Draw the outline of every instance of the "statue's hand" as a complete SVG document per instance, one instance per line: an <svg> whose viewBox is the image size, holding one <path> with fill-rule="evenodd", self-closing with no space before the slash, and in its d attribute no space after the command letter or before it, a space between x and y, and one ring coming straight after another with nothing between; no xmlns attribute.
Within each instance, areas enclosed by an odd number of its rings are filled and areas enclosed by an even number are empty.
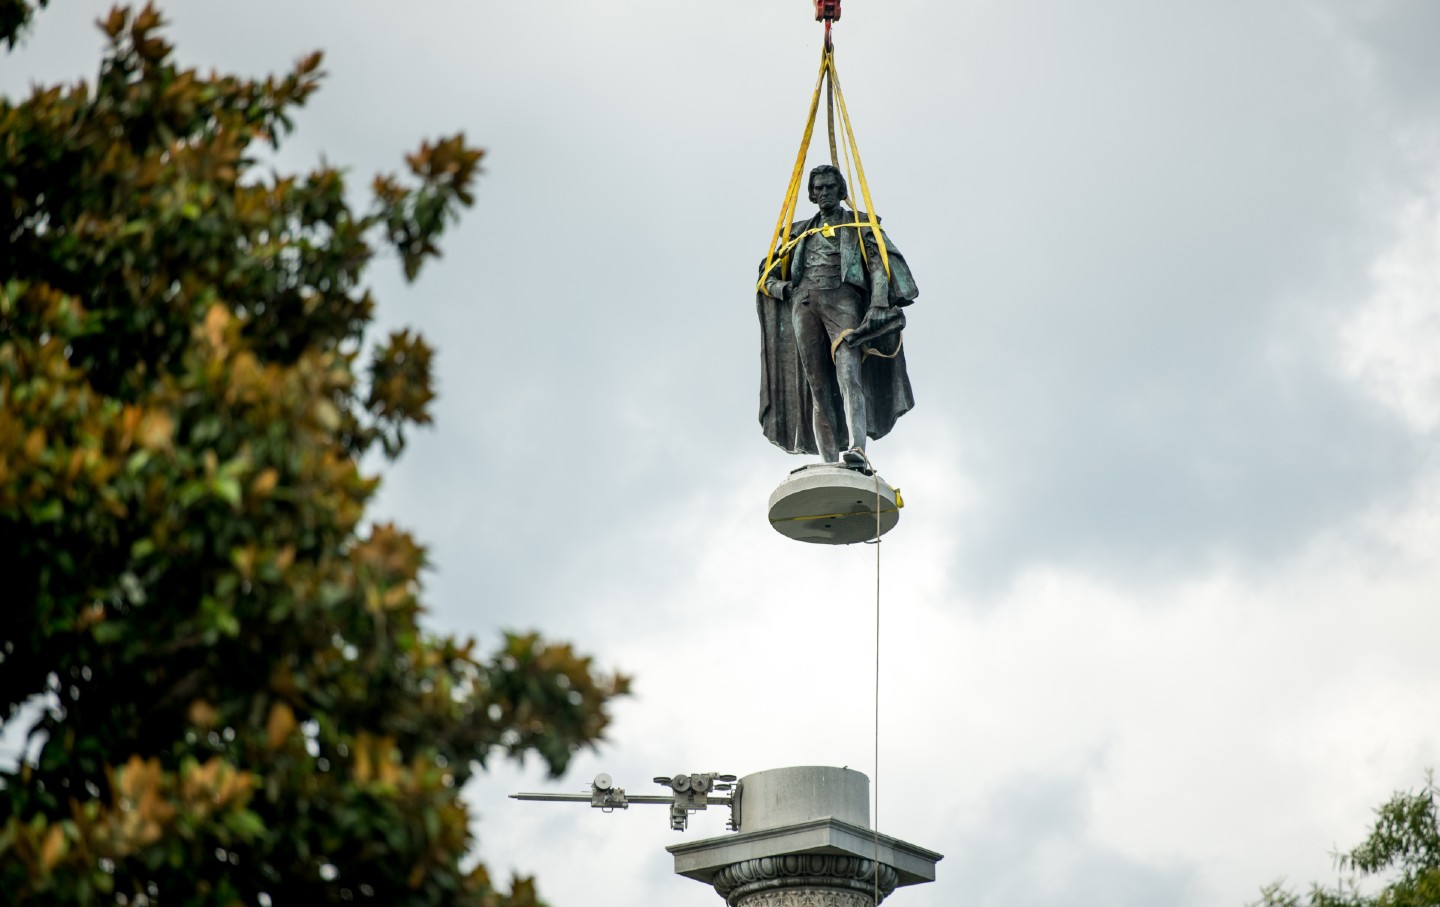
<svg viewBox="0 0 1440 907"><path fill-rule="evenodd" d="M868 309L856 333L866 334L883 326L894 319L898 312L888 306L873 306Z"/></svg>
<svg viewBox="0 0 1440 907"><path fill-rule="evenodd" d="M789 301L792 297L794 288L792 281L782 281L779 287L780 293L779 298L785 301Z"/></svg>

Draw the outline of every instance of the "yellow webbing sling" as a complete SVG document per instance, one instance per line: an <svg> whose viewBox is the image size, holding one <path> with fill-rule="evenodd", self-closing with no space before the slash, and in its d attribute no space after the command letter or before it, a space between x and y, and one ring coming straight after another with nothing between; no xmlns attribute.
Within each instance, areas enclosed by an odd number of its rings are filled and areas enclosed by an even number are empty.
<svg viewBox="0 0 1440 907"><path fill-rule="evenodd" d="M782 278L788 278L789 255L799 242L810 235L821 232L831 236L836 228L871 228L888 279L890 272L888 254L874 209L834 61L833 46L823 46L819 72L809 107L800 147L767 253L766 264L757 283L757 291L764 293L764 284L778 265ZM832 92L841 112L841 132L845 142L847 172L853 155L863 200L867 209L867 220L861 223L852 191L848 200L857 217L854 223L812 228L792 238L790 234L807 156L813 133L822 88L827 88L827 102ZM836 158L835 125L832 106L828 111L827 123L832 161L838 167ZM861 254L865 255L865 244L860 242Z"/></svg>

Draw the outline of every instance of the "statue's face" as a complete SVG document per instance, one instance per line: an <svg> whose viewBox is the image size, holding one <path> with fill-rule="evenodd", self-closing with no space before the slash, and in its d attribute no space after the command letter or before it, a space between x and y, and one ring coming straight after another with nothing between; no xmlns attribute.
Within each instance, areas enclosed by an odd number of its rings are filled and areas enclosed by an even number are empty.
<svg viewBox="0 0 1440 907"><path fill-rule="evenodd" d="M811 185L811 197L823 211L830 211L836 208L843 198L840 187L840 181L836 175L826 172L815 177Z"/></svg>

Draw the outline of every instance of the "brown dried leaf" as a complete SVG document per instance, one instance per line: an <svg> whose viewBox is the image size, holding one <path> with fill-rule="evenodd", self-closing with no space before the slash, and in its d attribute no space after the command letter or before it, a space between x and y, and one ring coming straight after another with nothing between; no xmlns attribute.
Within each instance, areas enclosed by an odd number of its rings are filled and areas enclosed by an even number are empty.
<svg viewBox="0 0 1440 907"><path fill-rule="evenodd" d="M203 699L196 699L191 704L188 711L188 717L190 722L202 730L209 730L215 726L219 718L218 712L213 705Z"/></svg>
<svg viewBox="0 0 1440 907"><path fill-rule="evenodd" d="M294 731L297 724L293 711L287 703L278 702L271 706L266 726L267 742L270 749L278 749L289 737Z"/></svg>
<svg viewBox="0 0 1440 907"><path fill-rule="evenodd" d="M169 452L172 447L175 424L173 418L168 412L161 410L149 410L141 419L138 432L141 445L152 452Z"/></svg>
<svg viewBox="0 0 1440 907"><path fill-rule="evenodd" d="M225 337L225 331L231 319L230 312L223 306L218 303L211 305L204 318L203 332L210 345L218 353L223 355L226 350Z"/></svg>
<svg viewBox="0 0 1440 907"><path fill-rule="evenodd" d="M251 487L251 494L258 498L267 497L274 489L278 482L279 475L277 470L273 468L266 468L260 472L252 482Z"/></svg>
<svg viewBox="0 0 1440 907"><path fill-rule="evenodd" d="M102 26L102 28L109 37L114 38L125 28L128 13L128 9L118 6L113 6L110 11Z"/></svg>
<svg viewBox="0 0 1440 907"><path fill-rule="evenodd" d="M50 826L43 841L40 854L42 865L47 872L52 870L64 854L64 836L62 828L58 823Z"/></svg>

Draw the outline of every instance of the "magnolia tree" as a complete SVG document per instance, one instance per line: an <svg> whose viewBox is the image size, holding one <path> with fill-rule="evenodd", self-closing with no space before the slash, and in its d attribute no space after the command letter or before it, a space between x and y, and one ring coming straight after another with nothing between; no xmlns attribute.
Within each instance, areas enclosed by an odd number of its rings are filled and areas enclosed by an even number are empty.
<svg viewBox="0 0 1440 907"><path fill-rule="evenodd" d="M1436 810L1439 791L1432 775L1419 791L1398 793L1376 810L1376 821L1365 841L1347 853L1335 855L1337 869L1353 875L1332 889L1315 884L1304 897L1278 883L1263 889L1262 900L1251 907L1440 907L1440 810ZM1366 890L1362 880L1378 881Z"/></svg>
<svg viewBox="0 0 1440 907"><path fill-rule="evenodd" d="M415 278L460 206L468 206L481 152L457 136L423 145L406 159L409 175L376 177L370 205L357 209L338 170L279 177L253 167L256 152L277 144L320 79L320 55L307 56L283 79L204 75L176 64L156 10L115 9L99 24L109 41L95 83L37 89L25 100L0 99L0 706L5 721L34 722L23 763L0 768L0 887L5 900L37 904L237 904L534 905L528 879L499 888L466 856L471 844L461 787L490 757L535 754L557 775L577 750L598 741L626 678L601 674L568 646L510 634L493 654L419 626L422 548L406 531L364 521L378 481L360 469L365 453L399 454L407 427L429 422L431 347L403 330L367 350L364 334L374 311L363 273L379 247L393 247L408 279ZM30 0L0 0L0 44L12 44L35 10Z"/></svg>

